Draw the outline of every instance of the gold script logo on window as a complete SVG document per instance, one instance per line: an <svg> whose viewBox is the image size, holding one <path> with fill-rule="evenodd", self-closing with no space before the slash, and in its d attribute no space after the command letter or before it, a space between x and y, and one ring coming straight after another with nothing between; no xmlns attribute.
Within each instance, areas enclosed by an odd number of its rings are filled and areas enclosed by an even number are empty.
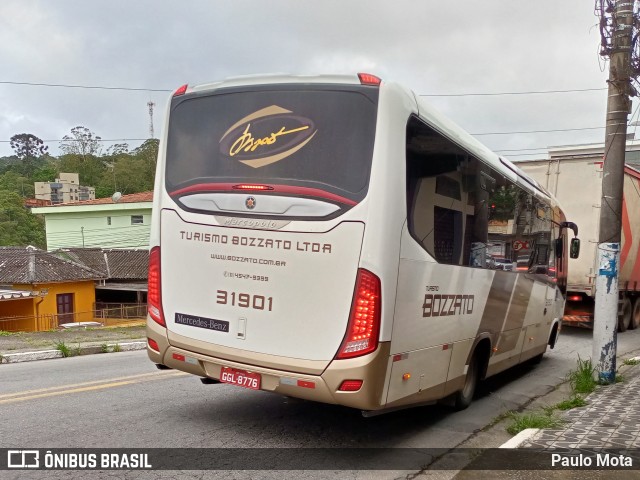
<svg viewBox="0 0 640 480"><path fill-rule="evenodd" d="M262 167L279 161L302 149L315 135L317 131L311 120L294 114L290 111L275 105L257 111L241 119L228 129L220 140L220 151L222 155L235 159L254 168Z"/></svg>

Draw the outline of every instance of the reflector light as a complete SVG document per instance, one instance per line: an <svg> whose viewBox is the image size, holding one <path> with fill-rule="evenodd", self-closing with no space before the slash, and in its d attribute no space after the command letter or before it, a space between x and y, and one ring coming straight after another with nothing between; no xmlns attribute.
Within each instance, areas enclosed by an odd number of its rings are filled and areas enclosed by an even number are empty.
<svg viewBox="0 0 640 480"><path fill-rule="evenodd" d="M310 381L301 380L297 380L297 386L305 388L315 389L315 383Z"/></svg>
<svg viewBox="0 0 640 480"><path fill-rule="evenodd" d="M151 349L157 352L161 351L160 350L157 342L154 340L150 338L148 338L148 344Z"/></svg>
<svg viewBox="0 0 640 480"><path fill-rule="evenodd" d="M338 390L341 391L359 391L363 383L363 380L344 380L340 386Z"/></svg>
<svg viewBox="0 0 640 480"><path fill-rule="evenodd" d="M177 353L173 353L172 358L179 361L185 361L185 356Z"/></svg>
<svg viewBox="0 0 640 480"><path fill-rule="evenodd" d="M273 190L275 189L271 186L264 185L248 184L241 184L237 185L233 185L232 189L239 190Z"/></svg>
<svg viewBox="0 0 640 480"><path fill-rule="evenodd" d="M356 280L356 284L346 335L338 352L337 359L351 358L364 355L373 352L377 349L381 314L381 290L380 279L372 273L363 269L359 269Z"/></svg>
<svg viewBox="0 0 640 480"><path fill-rule="evenodd" d="M410 379L411 378L411 374L409 373L405 373L404 375L403 373L402 380L405 381L406 381Z"/></svg>
<svg viewBox="0 0 640 480"><path fill-rule="evenodd" d="M188 87L188 84L185 84L180 87L174 92L173 97L175 97L180 96L185 94Z"/></svg>
<svg viewBox="0 0 640 480"><path fill-rule="evenodd" d="M582 299L583 298L579 295L571 295L566 299L569 301L581 301Z"/></svg>
<svg viewBox="0 0 640 480"><path fill-rule="evenodd" d="M362 85L368 85L379 86L381 83L381 79L378 77L374 75L367 73L358 73L358 76Z"/></svg>
<svg viewBox="0 0 640 480"><path fill-rule="evenodd" d="M160 247L156 246L151 249L149 256L148 283L148 314L153 320L162 326L167 327L163 317L161 297L161 284L160 261Z"/></svg>

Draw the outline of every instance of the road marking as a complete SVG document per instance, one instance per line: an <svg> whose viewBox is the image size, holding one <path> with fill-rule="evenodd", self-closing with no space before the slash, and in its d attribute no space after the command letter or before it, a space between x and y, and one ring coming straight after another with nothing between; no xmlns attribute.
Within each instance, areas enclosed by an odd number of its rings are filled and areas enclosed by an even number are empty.
<svg viewBox="0 0 640 480"><path fill-rule="evenodd" d="M82 384L68 385L46 389L33 390L4 395L4 397L12 396L16 398L5 398L0 401L0 405L41 398L85 392L117 387L126 385L187 375L185 372L169 372L165 373L161 373L145 374L93 382L86 382ZM80 385L88 385L89 383L94 385L78 387ZM69 388L71 387L77 387L79 388Z"/></svg>
<svg viewBox="0 0 640 480"><path fill-rule="evenodd" d="M158 371L148 373L105 379L73 384L61 385L50 387L23 391L5 394L0 394L0 399L17 396L38 393L61 389L81 387L103 383L108 382L112 382L142 378L150 376L164 376L172 372L171 371L157 372Z"/></svg>

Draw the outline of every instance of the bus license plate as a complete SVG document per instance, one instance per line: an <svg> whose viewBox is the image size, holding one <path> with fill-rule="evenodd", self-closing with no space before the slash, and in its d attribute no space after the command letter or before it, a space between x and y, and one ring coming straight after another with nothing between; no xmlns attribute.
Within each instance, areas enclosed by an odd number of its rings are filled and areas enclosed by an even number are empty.
<svg viewBox="0 0 640 480"><path fill-rule="evenodd" d="M261 378L260 374L235 369L228 367L222 367L220 379L221 382L228 383L255 390L259 390L261 385Z"/></svg>

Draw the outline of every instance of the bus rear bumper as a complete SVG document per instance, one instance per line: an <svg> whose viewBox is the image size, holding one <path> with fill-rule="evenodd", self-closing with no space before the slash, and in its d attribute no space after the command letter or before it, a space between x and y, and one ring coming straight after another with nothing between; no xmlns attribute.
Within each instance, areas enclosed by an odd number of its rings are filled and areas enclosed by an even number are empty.
<svg viewBox="0 0 640 480"><path fill-rule="evenodd" d="M377 410L384 407L382 398L387 369L390 359L390 342L380 343L376 351L362 357L343 360L333 360L321 374L314 375L276 369L227 360L210 355L206 355L170 345L164 336L165 344L161 345L156 331L151 337L158 342L162 353L148 349L149 358L155 363L202 377L221 381L223 367L259 375L260 383L260 390L273 392L281 395L330 404L336 404L364 410ZM362 380L362 386L356 391L339 391L341 385L344 380ZM291 370L296 370L295 359L291 359ZM153 325L151 330L158 330Z"/></svg>

